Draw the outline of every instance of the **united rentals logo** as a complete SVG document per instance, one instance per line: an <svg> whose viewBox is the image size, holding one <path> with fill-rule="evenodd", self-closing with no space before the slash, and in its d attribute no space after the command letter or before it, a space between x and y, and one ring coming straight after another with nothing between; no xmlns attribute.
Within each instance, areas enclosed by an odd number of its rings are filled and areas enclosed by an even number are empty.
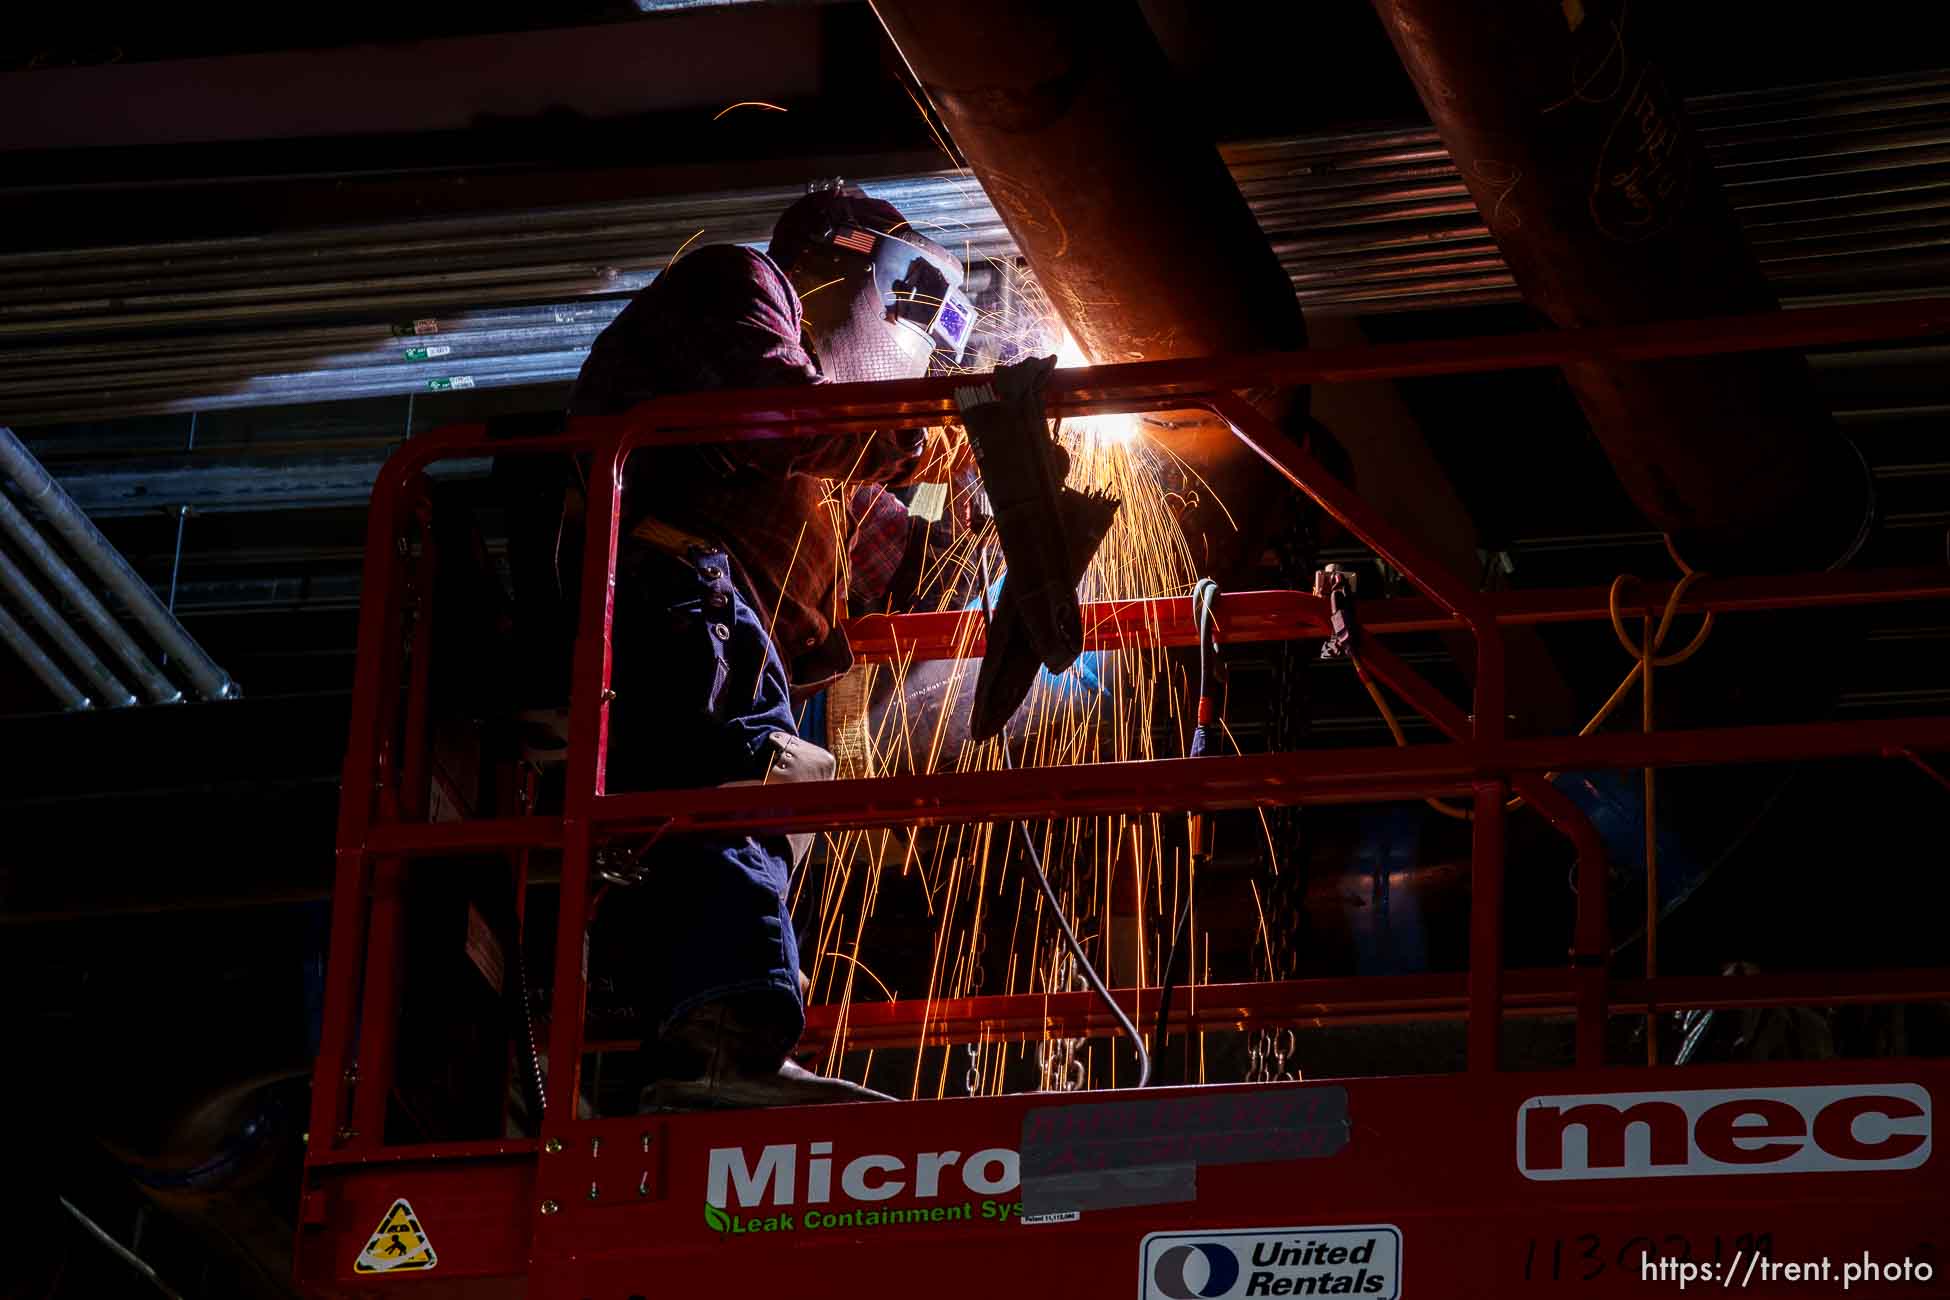
<svg viewBox="0 0 1950 1300"><path fill-rule="evenodd" d="M1216 1242L1201 1241L1188 1244L1169 1246L1158 1256L1150 1271L1152 1287L1161 1295L1173 1300L1206 1300L1227 1295L1238 1281L1241 1270L1238 1256L1226 1245ZM1195 1259L1203 1262L1204 1273L1201 1283L1195 1287L1187 1278L1187 1268Z"/></svg>
<svg viewBox="0 0 1950 1300"><path fill-rule="evenodd" d="M1917 1168L1928 1161L1931 1150L1931 1101L1927 1089L1913 1083L1542 1096L1527 1099L1517 1111L1517 1165L1527 1179L1545 1181L1814 1172L1860 1172Z"/></svg>
<svg viewBox="0 0 1950 1300"><path fill-rule="evenodd" d="M1144 1300L1232 1300L1236 1297L1344 1295L1392 1300L1401 1293L1401 1233L1392 1224L1152 1233L1141 1244L1141 1295Z"/></svg>

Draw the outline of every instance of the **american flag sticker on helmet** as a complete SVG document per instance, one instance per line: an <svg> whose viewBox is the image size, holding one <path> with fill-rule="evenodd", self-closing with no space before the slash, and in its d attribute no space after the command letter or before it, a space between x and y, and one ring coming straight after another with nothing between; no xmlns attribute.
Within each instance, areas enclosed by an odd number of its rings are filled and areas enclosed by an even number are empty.
<svg viewBox="0 0 1950 1300"><path fill-rule="evenodd" d="M871 232L858 229L848 229L834 234L832 241L835 245L863 254L871 254L877 238Z"/></svg>

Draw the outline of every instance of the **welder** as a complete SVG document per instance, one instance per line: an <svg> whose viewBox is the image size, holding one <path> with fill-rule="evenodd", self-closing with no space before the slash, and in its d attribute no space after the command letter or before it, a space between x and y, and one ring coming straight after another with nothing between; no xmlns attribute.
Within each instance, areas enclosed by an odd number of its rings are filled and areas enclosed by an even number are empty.
<svg viewBox="0 0 1950 1300"><path fill-rule="evenodd" d="M830 778L834 756L796 734L793 703L843 674L853 661L840 620L850 600L871 602L900 568L907 541L921 530L888 489L912 481L944 482L958 456L944 434L913 429L783 440L771 439L647 448L629 458L617 571L607 787L611 791ZM958 260L914 230L893 206L836 182L817 187L779 217L767 253L731 245L702 247L680 257L597 338L572 395L572 415L610 415L670 393L922 377L935 357L958 360L974 326ZM678 837L651 850L639 943L652 1074L644 1104L677 1109L885 1100L881 1093L807 1071L789 1059L805 1025L802 980L787 896L790 873L813 837Z"/></svg>

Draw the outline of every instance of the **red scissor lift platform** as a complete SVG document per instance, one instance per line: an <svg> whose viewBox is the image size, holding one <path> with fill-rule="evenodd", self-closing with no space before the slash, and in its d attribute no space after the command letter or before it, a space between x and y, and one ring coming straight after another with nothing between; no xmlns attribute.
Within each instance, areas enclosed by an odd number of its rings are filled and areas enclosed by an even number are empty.
<svg viewBox="0 0 1950 1300"><path fill-rule="evenodd" d="M1856 342L1950 332L1950 304L1920 303L1618 329L1057 371L1046 393L1051 417L1204 407L1421 591L1363 607L1362 663L1446 735L1449 743L628 795L604 794L610 613L624 457L649 442L726 441L954 421L951 380L671 398L543 440L488 442L481 427L450 428L406 446L385 467L372 501L354 704L344 780L324 1036L316 1073L298 1252L307 1293L589 1297L732 1295L988 1297L1034 1287L1079 1295L1610 1295L1678 1285L1678 1263L1711 1266L1693 1282L1779 1295L1835 1294L1847 1265L1908 1268L1903 1294L1950 1294L1942 1274L1950 1168L1932 1146L1936 1103L1950 1099L1950 1064L1912 1058L1651 1069L1604 1067L1605 1017L1667 1009L1950 1000L1950 968L1723 979L1609 977L1604 854L1592 826L1543 776L1555 770L1907 756L1950 749L1950 717L1543 738L1504 736L1502 627L1608 617L1602 590L1481 595L1431 561L1237 396L1237 389ZM1474 802L1468 973L1202 986L1171 1015L1193 1031L1466 1017L1468 1071L1451 1075L1101 1091L632 1118L576 1119L586 986L584 947L595 851L613 838L701 831L778 832L1408 799L1437 794ZM428 821L425 664L401 611L417 565L405 539L434 461L523 451L587 453L592 467L581 610L575 677L563 815ZM496 854L519 872L542 849L561 853L545 1115L537 1138L397 1145L384 1140L398 1045L406 870L425 860ZM1505 800L1521 795L1576 847L1580 886L1573 958L1564 968L1505 971L1500 964ZM1114 1021L1087 993L853 1005L848 1042L862 1048L1112 1034ZM1934 570L1696 582L1683 607L1727 611L1950 598L1950 572ZM1309 592L1229 594L1219 606L1222 640L1325 637L1328 608ZM1467 711L1425 683L1380 638L1434 628L1467 630L1476 643L1475 697ZM947 614L864 618L850 629L862 657L945 657L980 631ZM1498 1035L1505 1015L1576 1015L1576 1069L1546 1073L1499 1070ZM1189 601L1086 606L1092 647L1195 643ZM359 1262L403 1201L410 1269ZM1158 989L1124 989L1126 1011L1156 1016ZM1626 612L1657 612L1668 593L1648 586ZM1776 1267L1827 1260L1827 1282ZM1645 1256L1672 1262L1658 1279L1642 1278ZM831 1009L813 1007L811 1033L832 1027Z"/></svg>

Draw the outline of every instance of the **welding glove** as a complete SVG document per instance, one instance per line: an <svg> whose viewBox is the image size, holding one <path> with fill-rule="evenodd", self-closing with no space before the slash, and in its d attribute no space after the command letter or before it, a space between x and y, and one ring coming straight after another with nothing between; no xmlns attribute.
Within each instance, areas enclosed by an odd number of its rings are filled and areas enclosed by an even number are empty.
<svg viewBox="0 0 1950 1300"><path fill-rule="evenodd" d="M1056 364L1054 356L1028 359L995 369L986 383L956 388L956 397L992 511L1007 567L1006 590L1013 590L1024 633L1038 660L1053 672L1062 672L1082 650L1082 629L1064 510L1059 509L1059 492L1068 469L1068 456L1050 435L1042 397L1043 387Z"/></svg>
<svg viewBox="0 0 1950 1300"><path fill-rule="evenodd" d="M971 737L979 742L999 733L1029 693L1042 662L1030 641L1012 562L987 630L987 641L971 709ZM1074 593L1113 520L1120 502L1106 493L1079 491L1062 488L1057 509L1070 550L1061 576L1074 601Z"/></svg>

